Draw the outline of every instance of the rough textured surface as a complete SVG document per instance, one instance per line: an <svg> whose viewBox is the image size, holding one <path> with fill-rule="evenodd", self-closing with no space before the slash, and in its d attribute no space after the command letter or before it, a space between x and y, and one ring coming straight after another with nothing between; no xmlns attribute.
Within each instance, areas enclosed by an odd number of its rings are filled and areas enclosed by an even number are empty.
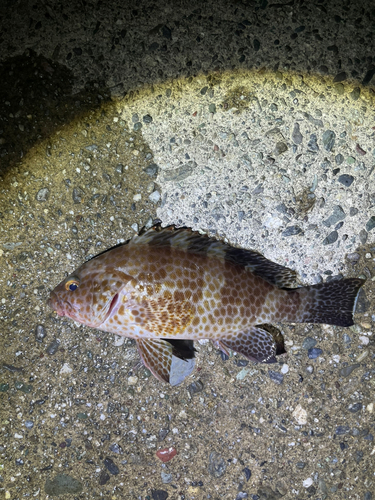
<svg viewBox="0 0 375 500"><path fill-rule="evenodd" d="M0 286L0 432L0 490L4 499L39 498L66 481L73 488L67 498L191 499L220 498L370 499L374 492L374 356L373 352L375 251L374 138L374 12L371 2L204 2L103 2L61 3L57 0L32 4L3 1L0 6ZM272 260L297 270L305 282L313 283L349 275L369 278L358 300L356 324L349 329L309 325L287 326L283 329L288 354L269 371L237 356L221 356L209 343L197 343L197 369L181 387L170 388L153 379L145 368L137 369L138 356L133 342L56 318L45 305L50 290L84 260L124 240L157 217L167 224L187 225L228 240L232 244L261 251ZM176 449L176 455L164 465L155 453L162 449Z"/></svg>

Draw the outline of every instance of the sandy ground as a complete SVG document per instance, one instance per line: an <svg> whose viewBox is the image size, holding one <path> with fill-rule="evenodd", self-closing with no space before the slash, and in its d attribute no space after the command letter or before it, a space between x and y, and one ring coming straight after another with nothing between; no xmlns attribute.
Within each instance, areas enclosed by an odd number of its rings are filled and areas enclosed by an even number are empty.
<svg viewBox="0 0 375 500"><path fill-rule="evenodd" d="M374 8L367 2L205 2L51 2L2 2L0 6L0 353L0 497L5 499L40 498L173 499L375 499L374 345L375 213L375 86ZM302 282L313 283L354 275L368 278L358 301L355 325L347 329L322 325L281 325L288 353L274 366L255 365L234 354L228 360L209 343L197 343L196 371L177 388L161 384L142 367L133 341L87 328L54 315L45 303L52 288L88 258L127 239L144 226L159 221L198 229L234 245L258 250L272 260L297 270ZM174 457L164 463L156 453L165 448Z"/></svg>

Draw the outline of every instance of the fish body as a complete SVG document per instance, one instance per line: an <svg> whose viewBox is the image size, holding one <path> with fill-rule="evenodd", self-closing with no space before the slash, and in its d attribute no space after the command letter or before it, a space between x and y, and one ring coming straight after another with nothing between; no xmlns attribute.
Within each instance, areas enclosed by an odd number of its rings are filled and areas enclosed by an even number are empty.
<svg viewBox="0 0 375 500"><path fill-rule="evenodd" d="M356 278L305 287L296 287L296 272L269 261L259 253L236 248L185 228L179 229L156 226L124 244L111 249L86 262L57 286L50 295L49 304L59 315L69 317L88 326L135 339L143 361L159 379L170 381L172 358L187 360L194 358L192 341L208 338L216 342L223 351L234 350L255 361L268 363L276 361L275 355L285 352L282 337L266 324L277 322L302 322L325 323L347 326L353 325L352 315L358 291L364 281ZM186 351L181 354L183 345Z"/></svg>

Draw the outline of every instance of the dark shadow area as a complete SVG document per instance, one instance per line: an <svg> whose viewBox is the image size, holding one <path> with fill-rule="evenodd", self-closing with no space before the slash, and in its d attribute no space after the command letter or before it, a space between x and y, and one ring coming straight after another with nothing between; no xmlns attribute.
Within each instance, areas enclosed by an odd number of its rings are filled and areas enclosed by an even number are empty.
<svg viewBox="0 0 375 500"><path fill-rule="evenodd" d="M162 81L243 68L257 70L264 68L287 73L330 75L334 86L346 81L356 82L360 85L372 85L375 73L374 42L375 7L372 2L330 1L317 0L312 2L297 0L275 2L264 0L253 1L183 2L154 2L86 1L65 3L55 0L45 3L2 2L0 8L0 173L17 164L32 146L88 109L96 108L111 95L121 98L140 87Z"/></svg>

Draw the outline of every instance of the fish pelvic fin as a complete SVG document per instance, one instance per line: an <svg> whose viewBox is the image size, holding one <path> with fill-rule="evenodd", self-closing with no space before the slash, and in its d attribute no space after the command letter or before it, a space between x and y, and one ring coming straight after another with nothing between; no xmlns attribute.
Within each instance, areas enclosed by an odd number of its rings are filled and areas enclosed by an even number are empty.
<svg viewBox="0 0 375 500"><path fill-rule="evenodd" d="M136 342L139 354L144 364L158 380L169 383L173 386L178 385L193 371L195 363L193 341L174 341L170 342L163 339L141 339Z"/></svg>
<svg viewBox="0 0 375 500"><path fill-rule="evenodd" d="M259 326L254 326L238 333L236 338L232 340L222 339L219 342L219 347L227 354L228 350L232 350L255 362L268 364L276 362L276 355L285 353L283 337L278 330L270 325L261 325Z"/></svg>
<svg viewBox="0 0 375 500"><path fill-rule="evenodd" d="M305 323L321 323L347 327L354 325L353 317L359 292L366 280L357 278L350 278L348 279L336 280L325 283L303 287L289 292L292 293L297 293L301 303L297 317L290 321Z"/></svg>

